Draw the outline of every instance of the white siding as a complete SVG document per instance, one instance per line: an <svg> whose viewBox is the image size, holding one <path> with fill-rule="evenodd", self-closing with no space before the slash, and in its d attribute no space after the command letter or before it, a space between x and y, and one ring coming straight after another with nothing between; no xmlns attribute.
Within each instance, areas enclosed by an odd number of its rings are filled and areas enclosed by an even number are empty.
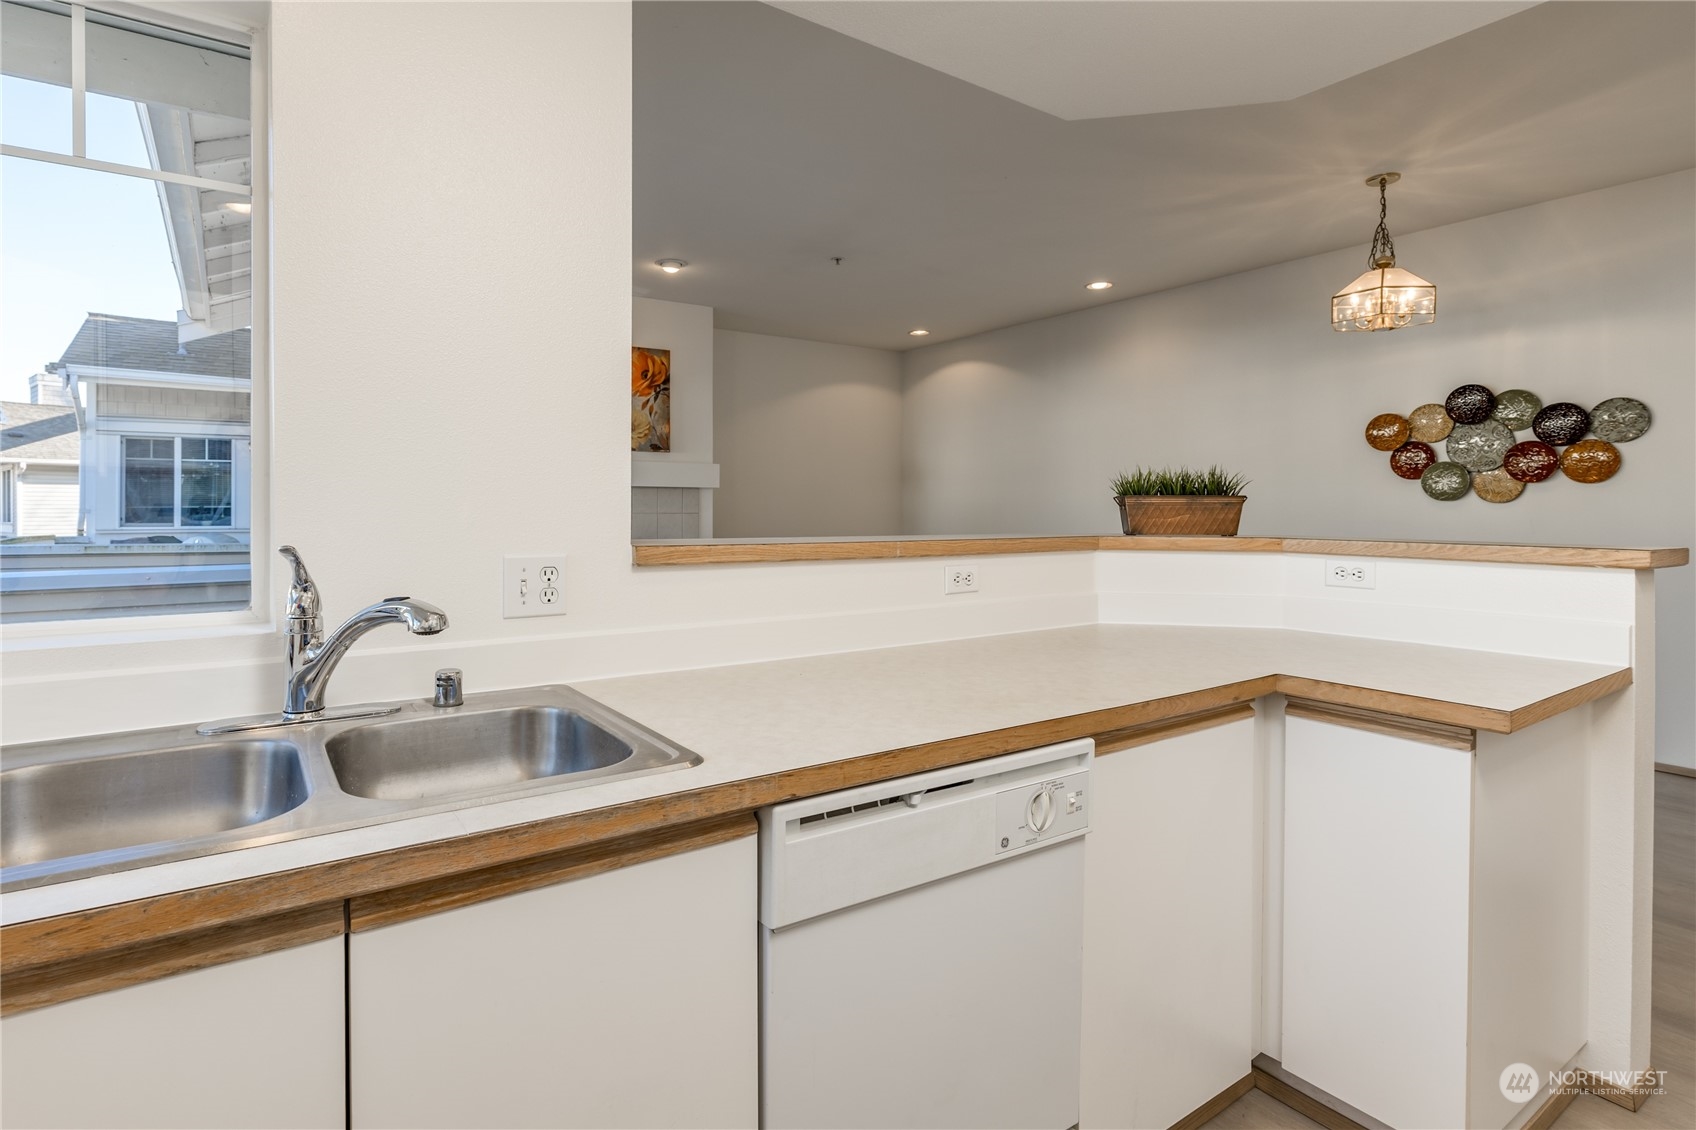
<svg viewBox="0 0 1696 1130"><path fill-rule="evenodd" d="M32 468L19 473L17 486L16 536L75 535L77 531L78 485L76 468Z"/></svg>

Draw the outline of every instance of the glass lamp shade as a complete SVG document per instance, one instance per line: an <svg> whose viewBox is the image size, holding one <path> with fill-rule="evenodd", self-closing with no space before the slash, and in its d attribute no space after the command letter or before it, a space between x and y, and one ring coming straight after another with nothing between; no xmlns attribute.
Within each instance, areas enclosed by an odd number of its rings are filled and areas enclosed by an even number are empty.
<svg viewBox="0 0 1696 1130"><path fill-rule="evenodd" d="M1332 297L1331 304L1333 329L1340 332L1389 330L1435 322L1436 286L1406 270L1392 266L1370 269Z"/></svg>

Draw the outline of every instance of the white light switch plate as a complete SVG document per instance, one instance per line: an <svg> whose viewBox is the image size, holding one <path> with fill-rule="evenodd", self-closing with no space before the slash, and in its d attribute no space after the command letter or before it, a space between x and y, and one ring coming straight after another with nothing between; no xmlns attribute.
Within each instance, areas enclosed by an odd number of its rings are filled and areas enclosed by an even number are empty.
<svg viewBox="0 0 1696 1130"><path fill-rule="evenodd" d="M503 572L503 618L565 615L564 588L565 553L535 556L505 556Z"/></svg>

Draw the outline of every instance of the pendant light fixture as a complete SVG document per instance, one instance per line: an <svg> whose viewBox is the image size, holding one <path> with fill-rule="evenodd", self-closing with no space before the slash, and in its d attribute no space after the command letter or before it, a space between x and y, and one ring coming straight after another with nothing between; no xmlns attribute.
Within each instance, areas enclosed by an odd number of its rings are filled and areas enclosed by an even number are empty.
<svg viewBox="0 0 1696 1130"><path fill-rule="evenodd" d="M1396 266L1395 251L1387 226L1387 186L1400 180L1398 172L1384 172L1365 179L1366 186L1378 188L1380 196L1380 216L1368 258L1370 269L1331 298L1332 328L1339 332L1391 330L1435 322L1436 288L1434 284Z"/></svg>

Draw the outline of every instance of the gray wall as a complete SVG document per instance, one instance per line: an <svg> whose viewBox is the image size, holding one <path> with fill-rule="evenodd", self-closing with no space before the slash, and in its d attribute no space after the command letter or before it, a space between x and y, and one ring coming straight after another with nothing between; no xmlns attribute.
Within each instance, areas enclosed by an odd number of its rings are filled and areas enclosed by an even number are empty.
<svg viewBox="0 0 1696 1130"><path fill-rule="evenodd" d="M714 428L722 481L713 501L713 532L716 537L856 535L888 535L900 529L900 443L902 408L900 356L889 351L718 329L714 334Z"/></svg>
<svg viewBox="0 0 1696 1130"><path fill-rule="evenodd" d="M921 534L1116 531L1117 520L1107 487L1112 473L1131 464L1222 463L1252 477L1243 533L1369 538L1639 546L1696 543L1696 393L1696 176L1689 170L1397 238L1400 263L1440 288L1436 324L1389 334L1333 334L1328 325L1328 296L1364 269L1363 246L911 351L904 355L903 480L904 532ZM1408 411L1470 381L1590 406L1609 396L1632 395L1649 403L1657 422L1647 437L1623 446L1624 468L1607 484L1581 485L1559 476L1508 504L1430 501L1363 442L1362 429L1373 414ZM1659 758L1696 765L1696 587L1689 567L1658 574ZM1362 235L1374 217L1362 206Z"/></svg>

